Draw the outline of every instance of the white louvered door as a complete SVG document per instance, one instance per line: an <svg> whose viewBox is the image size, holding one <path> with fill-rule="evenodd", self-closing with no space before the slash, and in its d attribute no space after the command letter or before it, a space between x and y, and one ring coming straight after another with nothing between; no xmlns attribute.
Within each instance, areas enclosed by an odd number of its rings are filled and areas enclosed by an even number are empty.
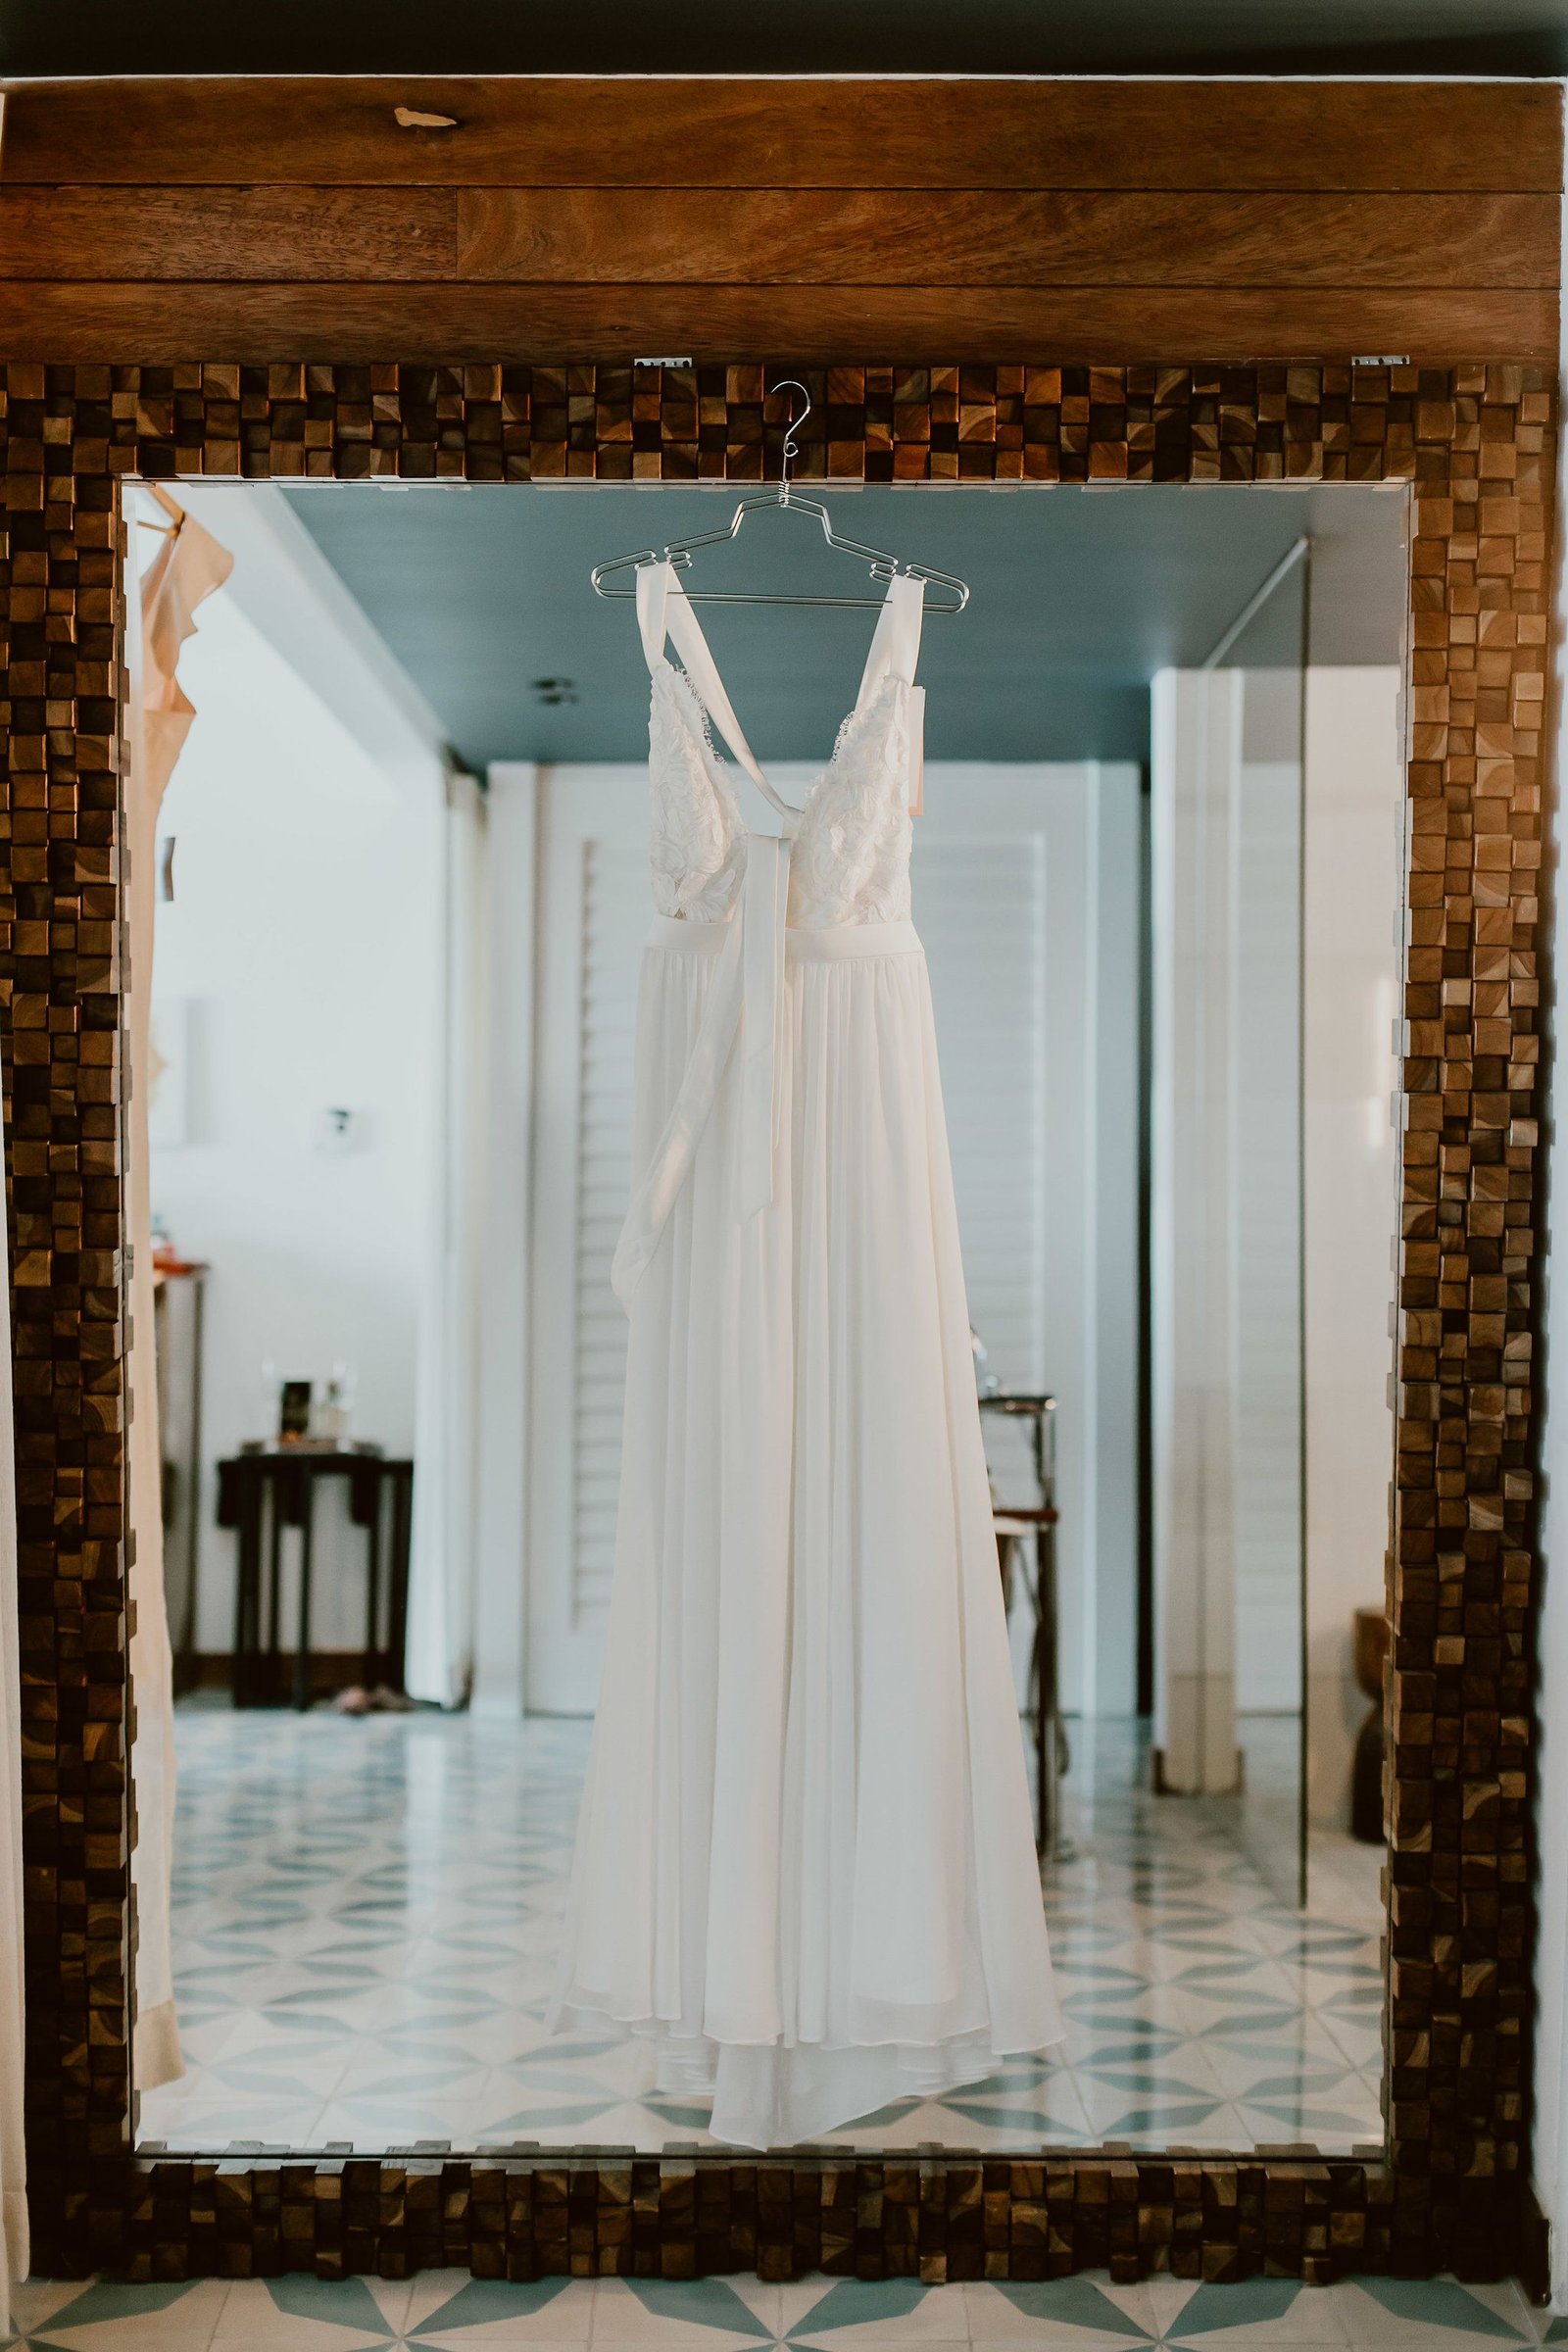
<svg viewBox="0 0 1568 2352"><path fill-rule="evenodd" d="M532 1307L527 1704L534 1712L590 1713L595 1702L612 1570L625 1368L625 1319L610 1286L610 1266L628 1193L635 1000L642 949L650 919L646 770L624 767L541 770Z"/></svg>
<svg viewBox="0 0 1568 2352"><path fill-rule="evenodd" d="M990 1369L1006 1387L1038 1389L1044 1377L1044 1281L1046 1101L1046 845L1044 811L1037 808L998 835L945 836L921 825L915 863L916 922L928 956L971 1320L987 1348ZM972 784L953 821L985 821L975 802L986 788Z"/></svg>
<svg viewBox="0 0 1568 2352"><path fill-rule="evenodd" d="M1050 1391L1057 1398L1058 1572L1061 1699L1067 1709L1132 1707L1136 1595L1136 1459L1137 771L1093 763L930 765L913 859L914 917L927 951L971 1322L1004 1388ZM1032 1461L1023 1426L986 1417L987 1451L1002 1501L1033 1500Z"/></svg>
<svg viewBox="0 0 1568 2352"><path fill-rule="evenodd" d="M1136 870L1130 866L1108 897L1099 867L1106 810L1122 826L1136 860L1137 771L1089 767L941 765L928 769L925 813L915 827L914 916L928 952L971 1315L1002 1382L1013 1388L1050 1387L1060 1398L1064 1697L1117 1703L1133 1604L1136 1191ZM594 1702L612 1565L625 1351L623 1318L608 1275L628 1189L634 998L648 916L646 777L639 768L541 770L531 1380L528 1707L539 1712L589 1712ZM1013 1500L1029 1494L1029 1464L1013 1430L996 1431L996 1467ZM1120 1645L1104 1674L1094 1671L1096 1641ZM780 767L777 781L797 798L807 772Z"/></svg>

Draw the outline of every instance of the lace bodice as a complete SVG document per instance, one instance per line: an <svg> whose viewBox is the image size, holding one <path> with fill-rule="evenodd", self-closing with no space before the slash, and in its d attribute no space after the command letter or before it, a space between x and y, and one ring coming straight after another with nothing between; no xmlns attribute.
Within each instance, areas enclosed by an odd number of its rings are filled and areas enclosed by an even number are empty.
<svg viewBox="0 0 1568 2352"><path fill-rule="evenodd" d="M647 567L666 577L638 588L652 677L650 743L652 889L658 913L699 921L726 920L735 906L746 874L748 831L737 788L740 773L714 749L715 726L735 751L744 770L785 816L783 831L792 837L787 921L806 928L906 920L909 915L910 801L920 756L921 693L912 680L923 584L900 575L891 584L858 698L840 729L831 757L797 812L782 802L750 755L694 616L666 564ZM684 659L679 668L662 652L665 621Z"/></svg>

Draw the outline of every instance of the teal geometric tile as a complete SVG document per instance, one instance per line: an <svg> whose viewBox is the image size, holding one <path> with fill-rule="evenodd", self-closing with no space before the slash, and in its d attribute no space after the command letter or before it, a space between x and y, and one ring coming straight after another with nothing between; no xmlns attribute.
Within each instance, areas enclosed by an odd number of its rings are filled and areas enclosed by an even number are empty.
<svg viewBox="0 0 1568 2352"><path fill-rule="evenodd" d="M1092 2127L1098 2138L1107 2140L1149 2136L1156 2132L1170 2139L1179 2139L1183 2133L1203 2125L1226 2104L1218 2097L1200 2102L1161 2104L1130 2109L1106 2120L1094 2119Z"/></svg>
<svg viewBox="0 0 1568 2352"><path fill-rule="evenodd" d="M647 2312L659 2319L677 2322L690 2328L717 2328L766 2342L772 2340L772 2330L759 2320L726 2279L711 2278L681 2281L630 2279L625 2282ZM596 2319L595 2333L601 2333L601 2323Z"/></svg>
<svg viewBox="0 0 1568 2352"><path fill-rule="evenodd" d="M1165 2341L1173 2345L1239 2327L1252 2328L1277 2321L1290 2311L1303 2289L1299 2280L1259 2278L1224 2285L1200 2284L1173 2321L1167 2324Z"/></svg>
<svg viewBox="0 0 1568 2352"><path fill-rule="evenodd" d="M56 2347L58 2352L206 2352L226 2294L224 2281L201 2280L135 2287L100 2280L86 2286L30 2280L13 2289L13 2318L22 2329L20 2342Z"/></svg>
<svg viewBox="0 0 1568 2352"><path fill-rule="evenodd" d="M840 2329L884 2325L903 2329L931 2293L942 2294L952 2290L930 2289L915 2279L900 2278L881 2281L838 2280L790 2327L789 2343L810 2345ZM961 2295L953 2302L955 2334L947 2340L967 2341L968 2328ZM891 2332L887 2339L890 2346L901 2339ZM926 2329L920 2328L919 2339L928 2340Z"/></svg>
<svg viewBox="0 0 1568 2352"><path fill-rule="evenodd" d="M1023 2315L1053 2328L1065 2326L1092 2330L1136 2345L1147 2345L1151 2340L1145 2329L1123 2313L1099 2286L1083 2277L1046 2282L996 2282L996 2291ZM971 2311L971 2333L977 2326Z"/></svg>
<svg viewBox="0 0 1568 2352"><path fill-rule="evenodd" d="M556 2300L572 2282L564 2278L525 2282L471 2278L414 2328L405 2341L416 2346L426 2334L498 2324L534 2315Z"/></svg>
<svg viewBox="0 0 1568 2352"><path fill-rule="evenodd" d="M364 2277L353 2277L335 2280L323 2280L303 2273L266 2281L272 2301L280 2313L296 2319L326 2323L390 2339L396 2331L388 2326Z"/></svg>
<svg viewBox="0 0 1568 2352"><path fill-rule="evenodd" d="M559 2131L585 2126L617 2101L608 2093L596 2101L565 2106L525 2107L482 2127L485 2141L523 2139L534 2136L542 2130ZM707 2125L707 2109L700 2111L702 2124Z"/></svg>
<svg viewBox="0 0 1568 2352"><path fill-rule="evenodd" d="M1100 2041L1093 2048L1091 2063L1097 2071L1105 2068L1131 2065L1167 2057L1184 2038L1167 2030L1152 2030L1146 2034ZM1277 2053L1270 2047L1268 2054L1277 2057Z"/></svg>
<svg viewBox="0 0 1568 2352"><path fill-rule="evenodd" d="M662 2099L649 2097L641 2101L647 2112L677 2133L684 2135L705 2131L710 2120L711 2109L708 2106L678 2105ZM882 2120L892 2121L904 2110L902 2105L882 2112ZM867 2118L864 2123L868 2129L876 2122L876 2118Z"/></svg>
<svg viewBox="0 0 1568 2352"><path fill-rule="evenodd" d="M1250 2096L1237 2099L1236 2108L1248 2127L1246 2137L1247 2145L1282 2136L1332 2146L1379 2135L1382 2118L1374 2095L1358 2113L1347 2108L1253 2101Z"/></svg>
<svg viewBox="0 0 1568 2352"><path fill-rule="evenodd" d="M167 2312L192 2292L197 2281L128 2284L102 2280L93 2282L50 2316L48 2325L50 2331L93 2326Z"/></svg>
<svg viewBox="0 0 1568 2352"><path fill-rule="evenodd" d="M1006 2132L1028 2144L1043 2141L1076 2141L1088 2138L1091 2129L1081 2114L1063 2115L1046 2106L992 2105L951 2097L933 2103L933 2109L999 2132Z"/></svg>
<svg viewBox="0 0 1568 2352"><path fill-rule="evenodd" d="M1445 2331L1515 2343L1529 2340L1519 2330L1455 2281L1447 2280L1415 2281L1357 2276L1352 2284L1395 2319L1415 2325L1439 2343ZM1414 2342L1414 2338L1400 2337L1399 2341ZM1396 2341L1392 2336L1380 2340Z"/></svg>
<svg viewBox="0 0 1568 2352"><path fill-rule="evenodd" d="M1098 2055L1080 2068L1080 2074L1115 2089L1134 2094L1141 2093L1167 2099L1206 2100L1214 2104L1222 2096L1218 2089L1193 2083L1170 2072L1146 2069L1129 2069L1104 2065Z"/></svg>

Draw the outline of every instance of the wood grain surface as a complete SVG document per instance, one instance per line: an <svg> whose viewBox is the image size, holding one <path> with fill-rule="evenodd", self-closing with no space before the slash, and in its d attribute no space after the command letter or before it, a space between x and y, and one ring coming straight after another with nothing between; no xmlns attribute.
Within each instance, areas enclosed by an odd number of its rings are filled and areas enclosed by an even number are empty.
<svg viewBox="0 0 1568 2352"><path fill-rule="evenodd" d="M1554 286L1558 260L1559 200L1536 195L1151 194L1114 191L948 191L934 209L905 190L738 190L717 208L709 192L661 187L526 189L150 188L128 203L123 189L0 187L0 278L21 279L511 281L556 283L822 283L846 272L873 284L1238 286Z"/></svg>
<svg viewBox="0 0 1568 2352"><path fill-rule="evenodd" d="M8 92L0 159L0 358L92 362L412 357L534 361L645 356L886 360L936 346L983 361L1339 358L1379 351L1426 362L1548 359L1557 347L1561 95L1554 85L1147 81L323 79L28 83ZM451 129L399 127L397 107L452 118Z"/></svg>
<svg viewBox="0 0 1568 2352"><path fill-rule="evenodd" d="M252 77L23 83L9 90L2 170L6 181L124 184L324 184L776 186L1475 191L1555 192L1561 185L1560 99L1552 83L1055 80L669 79ZM456 119L452 131L400 128L398 106Z"/></svg>
<svg viewBox="0 0 1568 2352"><path fill-rule="evenodd" d="M1560 206L1557 197L1518 195L1176 194L1115 191L953 190L932 205L906 190L738 191L718 207L708 192L663 189L472 189L459 195L459 273L466 277L592 282L823 283L839 273L884 285L1267 286L1556 285Z"/></svg>
<svg viewBox="0 0 1568 2352"><path fill-rule="evenodd" d="M1480 353L1543 362L1556 355L1556 294L1471 287L1249 289L1049 286L913 287L851 284L777 287L676 283L611 285L192 282L176 285L85 281L15 282L3 290L0 347L6 357L80 364L133 352L140 361L273 362L298 359L448 361L566 361L592 350L603 362L660 355L696 360L897 361L939 345L1003 361L1087 362L1168 361L1193 337L1214 361L1388 353L1434 365Z"/></svg>

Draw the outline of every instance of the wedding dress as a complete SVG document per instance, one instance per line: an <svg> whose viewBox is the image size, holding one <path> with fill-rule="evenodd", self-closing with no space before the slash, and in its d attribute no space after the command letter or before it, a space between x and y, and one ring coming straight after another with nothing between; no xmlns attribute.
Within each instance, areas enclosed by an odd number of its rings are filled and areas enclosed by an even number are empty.
<svg viewBox="0 0 1568 2352"><path fill-rule="evenodd" d="M756 2148L808 2139L904 2096L934 2096L1060 2037L1003 1607L924 956L909 917L910 791L919 751L921 581L892 579L856 704L800 812L781 800L750 752L673 565L639 571L638 612L650 667L653 921L639 999L632 1203L612 1276L631 1322L616 1552L603 1681L578 1832L554 2023L616 2023L657 2042L662 2088L713 2091L713 2135ZM781 836L749 832L711 727L784 822Z"/></svg>

